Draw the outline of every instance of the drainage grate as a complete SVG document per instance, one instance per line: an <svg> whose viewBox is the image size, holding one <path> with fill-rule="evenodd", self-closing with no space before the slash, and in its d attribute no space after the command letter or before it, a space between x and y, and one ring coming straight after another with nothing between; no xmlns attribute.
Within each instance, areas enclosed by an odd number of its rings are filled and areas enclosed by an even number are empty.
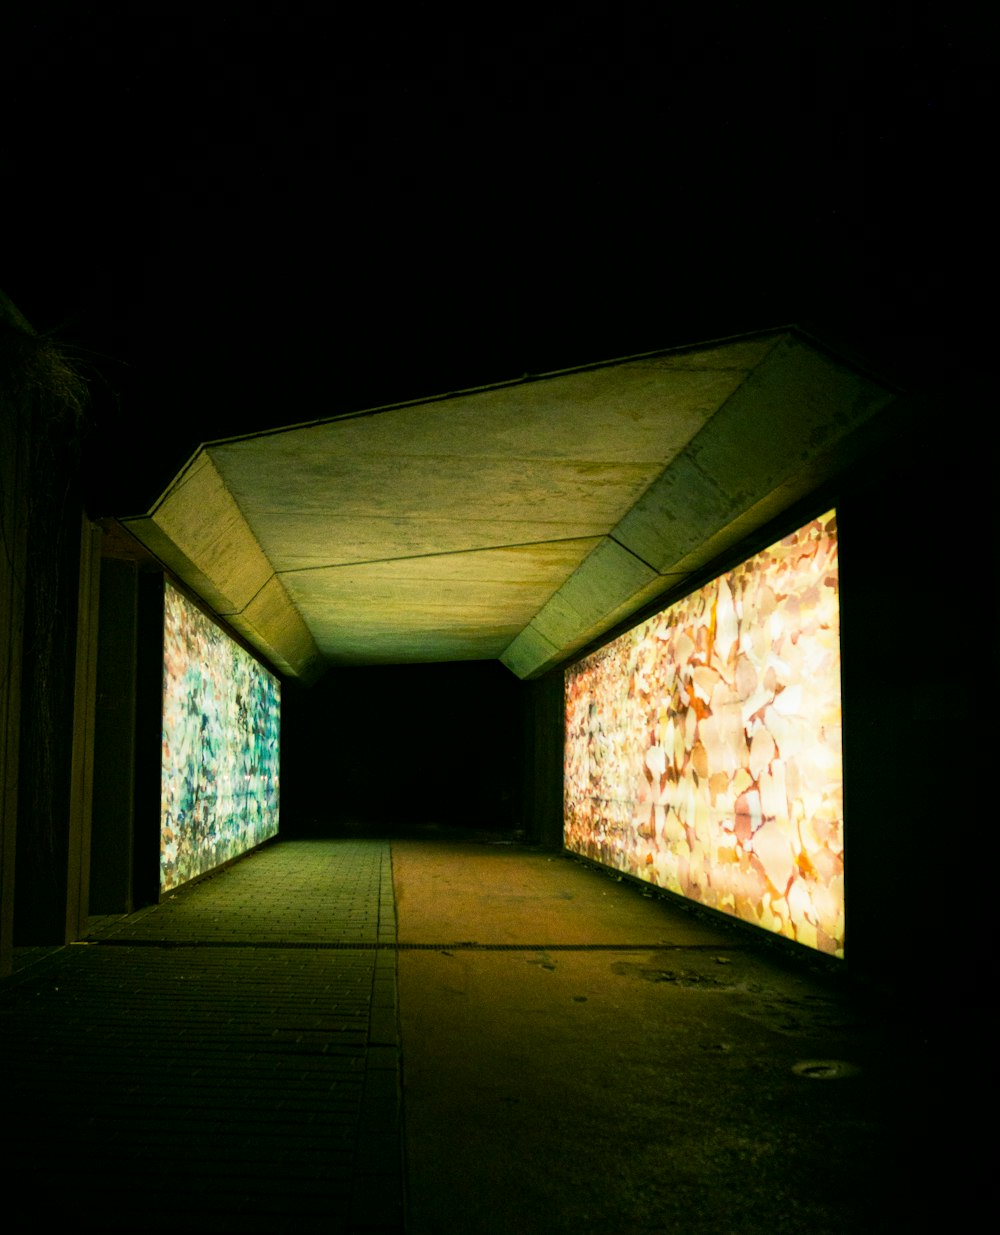
<svg viewBox="0 0 1000 1235"><path fill-rule="evenodd" d="M172 948L240 948L374 951L460 951L522 952L528 951L564 952L609 951L737 952L747 950L745 945L646 943L625 942L621 943L480 943L473 941L418 943L383 941L335 941L189 939L139 939L124 937L108 937L83 941L90 945L167 949Z"/></svg>
<svg viewBox="0 0 1000 1235"><path fill-rule="evenodd" d="M679 952L698 951L740 951L741 947L730 945L722 947L707 944L697 945L670 944L665 942L581 943L523 943L501 944L478 943L473 940L447 943L401 943L382 945L398 950L453 950L516 952L528 951L567 952L592 951L675 951Z"/></svg>

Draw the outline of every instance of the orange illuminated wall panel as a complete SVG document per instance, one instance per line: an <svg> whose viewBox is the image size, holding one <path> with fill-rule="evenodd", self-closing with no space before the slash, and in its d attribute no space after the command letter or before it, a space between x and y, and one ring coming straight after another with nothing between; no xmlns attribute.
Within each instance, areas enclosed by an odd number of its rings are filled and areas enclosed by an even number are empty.
<svg viewBox="0 0 1000 1235"><path fill-rule="evenodd" d="M566 672L565 844L569 850L831 955L844 956L844 865L838 550L835 513L830 511L613 641Z"/></svg>

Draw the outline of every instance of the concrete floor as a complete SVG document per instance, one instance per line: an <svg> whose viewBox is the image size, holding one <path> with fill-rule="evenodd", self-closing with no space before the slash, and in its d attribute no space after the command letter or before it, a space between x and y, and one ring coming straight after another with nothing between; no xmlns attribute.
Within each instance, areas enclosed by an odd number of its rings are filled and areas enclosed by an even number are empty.
<svg viewBox="0 0 1000 1235"><path fill-rule="evenodd" d="M886 1231L902 1216L897 1172L904 1121L899 1099L903 1055L894 1025L841 983L758 948L743 933L706 924L628 884L566 858L502 847L395 842L393 860L400 941L440 946L398 952L410 1224L413 1235L453 1232L726 1232L737 1235ZM470 940L482 947L447 945Z"/></svg>
<svg viewBox="0 0 1000 1235"><path fill-rule="evenodd" d="M737 927L700 917L568 857L512 844L413 838L282 842L131 918L94 924L95 945L22 956L22 972L0 984L5 1124L20 1138L4 1155L4 1185L43 1227L50 1218L83 1230L312 1231L454 1235L660 1232L723 1235L824 1235L929 1229L907 1215L927 1188L910 1155L923 1130L926 1080L920 1031L838 978L778 952Z"/></svg>

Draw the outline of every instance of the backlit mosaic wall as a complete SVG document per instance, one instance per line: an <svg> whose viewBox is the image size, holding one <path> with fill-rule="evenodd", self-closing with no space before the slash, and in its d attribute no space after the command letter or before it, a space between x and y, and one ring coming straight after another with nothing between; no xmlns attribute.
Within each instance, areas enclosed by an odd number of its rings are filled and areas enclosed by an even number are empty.
<svg viewBox="0 0 1000 1235"><path fill-rule="evenodd" d="M570 850L830 954L844 955L844 882L838 560L835 512L829 512L580 662L566 676L565 846Z"/></svg>
<svg viewBox="0 0 1000 1235"><path fill-rule="evenodd" d="M177 886L248 850L278 832L280 685L257 661L168 583L165 589L162 757L161 770L161 892Z"/></svg>

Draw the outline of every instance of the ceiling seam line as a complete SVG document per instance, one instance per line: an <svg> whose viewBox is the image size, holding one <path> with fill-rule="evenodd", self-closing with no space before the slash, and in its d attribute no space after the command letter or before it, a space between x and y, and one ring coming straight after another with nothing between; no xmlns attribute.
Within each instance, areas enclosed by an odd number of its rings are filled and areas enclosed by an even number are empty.
<svg viewBox="0 0 1000 1235"><path fill-rule="evenodd" d="M646 566L658 576L661 576L661 572L642 556L626 545L610 532L606 538L615 543L631 556Z"/></svg>
<svg viewBox="0 0 1000 1235"><path fill-rule="evenodd" d="M275 568L274 573L281 576L310 573L320 570L332 570L349 569L359 566L378 565L396 562L424 560L430 558L457 556L465 556L478 553L487 553L552 545L565 545L601 540L607 533L599 533L592 536L574 537L496 545L469 549L444 550L429 553L361 560L352 562L290 568L285 570Z"/></svg>
<svg viewBox="0 0 1000 1235"><path fill-rule="evenodd" d="M239 610L234 610L232 616L242 617L248 609L267 587L273 579L277 578L278 573L272 566L271 573L265 581L244 604ZM269 559L268 564L270 565Z"/></svg>

